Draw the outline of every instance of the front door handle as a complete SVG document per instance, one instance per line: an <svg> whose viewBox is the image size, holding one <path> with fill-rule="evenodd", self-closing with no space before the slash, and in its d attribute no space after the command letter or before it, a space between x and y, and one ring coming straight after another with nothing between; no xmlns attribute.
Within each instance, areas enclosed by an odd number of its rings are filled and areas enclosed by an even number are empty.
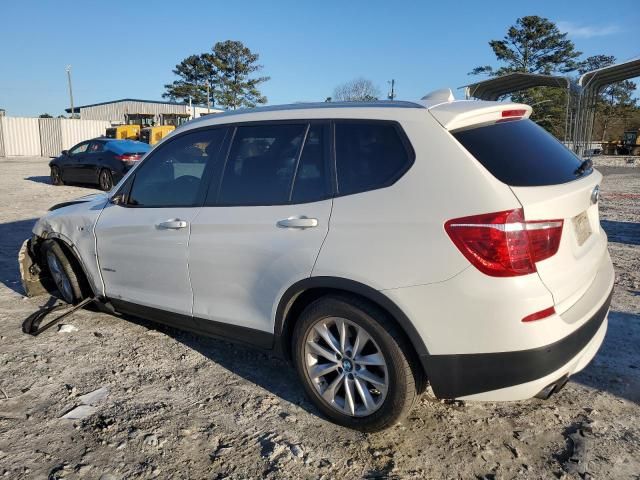
<svg viewBox="0 0 640 480"><path fill-rule="evenodd" d="M189 225L188 224L187 222L179 219L173 219L165 221L158 223L157 227L161 229L180 229L185 228Z"/></svg>
<svg viewBox="0 0 640 480"><path fill-rule="evenodd" d="M318 226L318 220L315 218L309 218L305 216L300 217L292 217L278 221L276 226L283 228L294 228L301 229L312 228Z"/></svg>

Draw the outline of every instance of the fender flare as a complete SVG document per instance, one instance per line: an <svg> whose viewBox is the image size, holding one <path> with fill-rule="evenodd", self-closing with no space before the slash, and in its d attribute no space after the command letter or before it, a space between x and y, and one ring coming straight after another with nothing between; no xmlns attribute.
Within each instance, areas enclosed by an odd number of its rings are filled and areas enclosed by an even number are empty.
<svg viewBox="0 0 640 480"><path fill-rule="evenodd" d="M338 277L324 276L317 276L303 279L295 283L285 291L280 300L276 309L274 331L276 338L282 339L284 332L286 318L293 304L302 293L311 289L322 288L356 294L370 301L386 311L398 324L407 336L417 355L421 358L429 355L427 348L412 322L397 305L382 292L362 283L352 280Z"/></svg>

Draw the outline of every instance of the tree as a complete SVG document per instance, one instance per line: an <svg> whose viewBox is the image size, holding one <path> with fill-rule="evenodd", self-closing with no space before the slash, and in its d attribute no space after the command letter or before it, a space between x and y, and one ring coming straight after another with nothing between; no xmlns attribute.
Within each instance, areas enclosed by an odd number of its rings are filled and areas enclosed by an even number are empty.
<svg viewBox="0 0 640 480"><path fill-rule="evenodd" d="M337 86L334 90L333 96L327 98L336 101L373 101L378 100L380 93L379 89L368 79L358 78Z"/></svg>
<svg viewBox="0 0 640 480"><path fill-rule="evenodd" d="M577 60L581 53L575 49L573 42L566 38L567 34L561 32L555 24L548 19L537 16L527 16L517 19L516 24L509 27L502 40L492 40L488 43L500 64L497 68L487 65L474 68L469 74L473 75L486 74L492 76L499 76L517 72L535 73L540 74L567 73L577 70L579 64ZM563 138L565 131L565 123L567 92L563 89L547 87L538 87L510 94L512 100L534 106L532 119L559 138Z"/></svg>
<svg viewBox="0 0 640 480"><path fill-rule="evenodd" d="M252 77L252 74L262 69L262 65L256 64L260 56L253 52L240 41L227 41L215 43L212 49L212 53L203 55L205 59L214 71L215 81L214 97L220 105L233 109L241 107L254 107L258 104L263 104L267 102L267 98L261 94L258 87L261 83L268 81L271 77Z"/></svg>
<svg viewBox="0 0 640 480"><path fill-rule="evenodd" d="M39 115L39 118L53 118L53 116L47 113L44 113Z"/></svg>
<svg viewBox="0 0 640 480"><path fill-rule="evenodd" d="M214 73L209 65L202 55L190 55L177 65L172 72L180 78L169 84L165 85L166 92L161 96L175 100L181 100L185 102L191 101L197 104L207 104L207 93L206 89L207 81L211 82L214 77Z"/></svg>
<svg viewBox="0 0 640 480"><path fill-rule="evenodd" d="M491 40L489 44L493 51L497 60L503 63L498 69L487 65L474 68L469 74L487 74L493 76L499 76L515 72L523 72L545 74L558 73L565 73L573 71L578 67L576 60L581 54L575 47L572 41L566 38L567 34L561 32L555 24L548 19L537 16L527 16L517 19L516 24L510 27L502 40Z"/></svg>
<svg viewBox="0 0 640 480"><path fill-rule="evenodd" d="M259 55L254 53L241 42L228 40L214 44L211 52L189 56L176 66L172 72L180 78L165 86L166 91L163 97L186 102L190 100L197 104L206 104L208 100L207 89L211 98L215 99L219 105L233 109L240 107L253 107L267 102L267 98L260 93L258 85L268 80L269 77L252 77L253 73L261 70L262 66L257 64Z"/></svg>

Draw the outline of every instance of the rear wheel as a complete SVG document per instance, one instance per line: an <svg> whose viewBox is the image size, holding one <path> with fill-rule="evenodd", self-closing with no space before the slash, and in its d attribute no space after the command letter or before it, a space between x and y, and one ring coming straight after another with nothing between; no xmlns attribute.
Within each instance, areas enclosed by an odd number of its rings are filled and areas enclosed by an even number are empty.
<svg viewBox="0 0 640 480"><path fill-rule="evenodd" d="M84 298L81 283L82 274L76 266L72 263L59 244L52 240L46 240L43 245L43 251L50 274L63 300L70 304L76 304Z"/></svg>
<svg viewBox="0 0 640 480"><path fill-rule="evenodd" d="M113 185L113 179L111 171L107 169L102 169L99 174L98 182L101 190L108 191L112 189Z"/></svg>
<svg viewBox="0 0 640 480"><path fill-rule="evenodd" d="M50 167L50 174L51 182L52 184L57 186L59 185L63 185L64 183L62 179L62 174L60 168L54 165Z"/></svg>
<svg viewBox="0 0 640 480"><path fill-rule="evenodd" d="M370 432L388 428L406 416L412 407L421 389L422 374L404 337L395 324L378 308L356 297L328 296L315 301L305 309L295 326L293 338L293 355L299 377L308 395L322 412L334 422L347 427Z"/></svg>

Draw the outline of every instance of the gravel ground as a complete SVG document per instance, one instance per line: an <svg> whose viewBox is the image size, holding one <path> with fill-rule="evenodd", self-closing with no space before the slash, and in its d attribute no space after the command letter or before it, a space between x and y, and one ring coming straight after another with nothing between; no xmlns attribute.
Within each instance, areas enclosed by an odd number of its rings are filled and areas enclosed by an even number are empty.
<svg viewBox="0 0 640 480"><path fill-rule="evenodd" d="M0 159L0 474L4 478L81 478L110 480L124 478L510 478L640 478L640 187L640 168L604 167L601 212L617 274L608 335L597 358L558 394L547 401L533 400L514 403L479 403L441 402L426 393L405 423L379 434L362 434L329 424L305 399L291 368L285 363L255 351L129 318L125 319L85 310L72 315L65 323L78 330L60 334L54 328L36 339L20 333L21 321L49 299L22 297L16 258L22 240L29 236L33 222L52 204L94 191L79 187L56 187L49 185L46 158ZM80 404L95 412L83 420L60 418ZM92 399L81 396L99 389Z"/></svg>

